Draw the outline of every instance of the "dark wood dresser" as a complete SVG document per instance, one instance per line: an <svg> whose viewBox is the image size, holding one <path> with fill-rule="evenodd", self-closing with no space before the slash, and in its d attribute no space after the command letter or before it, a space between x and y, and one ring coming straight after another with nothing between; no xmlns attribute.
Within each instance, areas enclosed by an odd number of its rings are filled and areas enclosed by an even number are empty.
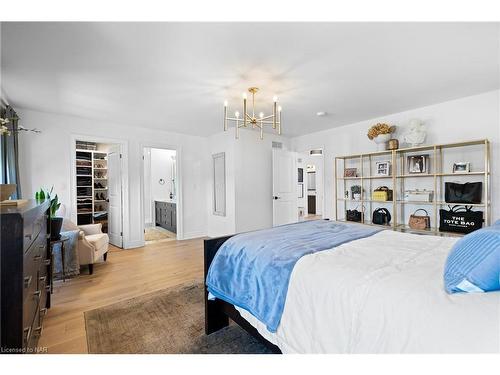
<svg viewBox="0 0 500 375"><path fill-rule="evenodd" d="M0 323L0 353L35 353L38 340L41 334L43 318L50 306L50 267L49 236L50 228L48 215L49 201L40 202L31 200L21 206L6 206L0 207L0 223L1 229L0 236L0 290L1 294Z"/></svg>

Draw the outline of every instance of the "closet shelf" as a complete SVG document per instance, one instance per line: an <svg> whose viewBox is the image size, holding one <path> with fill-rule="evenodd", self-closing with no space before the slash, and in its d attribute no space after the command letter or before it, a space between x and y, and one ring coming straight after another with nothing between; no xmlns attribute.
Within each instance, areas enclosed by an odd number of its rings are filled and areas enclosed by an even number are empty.
<svg viewBox="0 0 500 375"><path fill-rule="evenodd" d="M76 157L75 169L77 180L76 186L79 190L76 191L77 203L77 225L96 223L105 223L108 221L98 220L95 216L96 214L106 216L107 211L103 210L108 207L106 199L100 199L99 194L104 198L107 194L107 177L105 177L107 172L107 152L100 150L85 150L76 148L75 158ZM80 184L91 183L88 185L82 185ZM81 202L84 198L87 202ZM78 195L79 191L82 195Z"/></svg>

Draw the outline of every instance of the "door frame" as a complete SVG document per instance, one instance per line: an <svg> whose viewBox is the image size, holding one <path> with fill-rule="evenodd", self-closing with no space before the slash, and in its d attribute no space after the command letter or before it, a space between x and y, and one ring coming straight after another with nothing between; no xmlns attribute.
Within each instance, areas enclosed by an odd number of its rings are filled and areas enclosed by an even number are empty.
<svg viewBox="0 0 500 375"><path fill-rule="evenodd" d="M298 157L305 155L311 157L309 153L311 149L322 149L323 153L321 156L321 163L322 169L322 184L319 185L322 187L322 219L327 218L326 211L326 193L325 189L326 185L326 179L325 158L326 160L325 153L325 146L310 146L305 150L296 152ZM307 204L307 198L306 199L306 214L308 209ZM305 196L307 197L307 189L305 191ZM305 167L304 169L304 174L306 174ZM306 177L304 177L304 181L306 181ZM315 185L318 186L318 184Z"/></svg>
<svg viewBox="0 0 500 375"><path fill-rule="evenodd" d="M71 208L70 215L71 219L75 224L77 221L76 192L76 140L91 142L113 144L120 146L120 152L122 156L121 161L121 200L122 198L121 211L122 243L122 249L127 249L130 241L130 232L129 227L124 224L130 222L129 217L129 202L123 198L128 197L129 191L128 155L128 142L121 139L75 134L70 134L70 156L71 160L70 165L70 175L71 179L70 183L71 197Z"/></svg>
<svg viewBox="0 0 500 375"><path fill-rule="evenodd" d="M144 186L144 161L143 157L145 148L152 148L176 151L176 160L175 167L176 165L177 188L176 211L176 218L177 232L176 234L177 240L184 240L183 215L183 200L182 177L182 147L177 145L172 145L161 143L147 142L139 144L140 154L140 190L141 236L142 246L146 245L144 235L145 228L144 207L145 209L144 195L145 191Z"/></svg>

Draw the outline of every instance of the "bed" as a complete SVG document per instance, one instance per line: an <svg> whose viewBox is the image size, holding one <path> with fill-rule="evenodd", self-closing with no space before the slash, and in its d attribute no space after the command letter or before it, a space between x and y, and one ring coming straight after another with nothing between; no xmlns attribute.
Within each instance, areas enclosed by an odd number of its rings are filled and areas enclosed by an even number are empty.
<svg viewBox="0 0 500 375"><path fill-rule="evenodd" d="M277 353L500 353L500 292L450 295L443 290L443 270L446 257L457 239L449 237L427 236L384 230L372 235L341 244L333 248L302 256L295 265L291 274L281 319L275 332L271 332L266 325L245 309L220 298L209 299L208 289L205 294L206 333L210 334L226 326L230 318ZM205 277L218 250L231 236L205 240Z"/></svg>

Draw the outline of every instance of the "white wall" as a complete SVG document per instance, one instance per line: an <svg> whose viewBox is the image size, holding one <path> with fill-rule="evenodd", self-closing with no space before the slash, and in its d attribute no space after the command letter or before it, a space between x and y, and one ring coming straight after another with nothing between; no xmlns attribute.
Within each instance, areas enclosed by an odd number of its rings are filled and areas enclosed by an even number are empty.
<svg viewBox="0 0 500 375"><path fill-rule="evenodd" d="M325 168L325 217L334 218L334 209L333 194L334 190L333 175L334 156L346 155L354 153L376 150L375 144L367 138L366 134L369 127L378 122L387 122L398 126L396 137L401 140L410 119L418 118L426 122L427 130L427 144L445 143L486 138L491 141L492 149L491 158L492 176L492 220L500 219L500 182L500 116L499 111L500 93L498 89L490 92L402 112L364 121L349 125L293 138L291 142L292 148L297 151L320 147L324 148Z"/></svg>
<svg viewBox="0 0 500 375"><path fill-rule="evenodd" d="M240 130L240 139L235 139L234 128L227 132L222 132L209 137L210 149L210 164L211 162L211 155L222 152L226 152L226 216L222 217L213 214L213 182L211 173L208 188L209 215L208 220L208 235L212 237L271 227L272 223L272 141L282 142L286 148L289 142L286 138L271 134L264 134L264 140L260 140L258 132L247 130ZM212 164L209 169L212 171Z"/></svg>
<svg viewBox="0 0 500 375"><path fill-rule="evenodd" d="M71 151L70 141L71 135L79 135L103 137L126 142L128 146L128 159L124 160L128 167L129 186L128 197L123 197L129 212L129 222L124 224L124 247L142 246L141 182L143 145L154 145L167 148L173 146L180 147L178 161L182 175L183 217L184 238L200 237L206 235L207 221L206 209L207 205L206 185L207 157L207 138L190 136L155 130L150 130L140 126L130 127L62 115L51 114L19 108L16 108L21 118L21 124L29 128L35 127L41 130L40 134L23 134L20 138L20 159L21 181L24 197L31 197L40 186L49 187L53 185L61 200L67 207L71 207L70 177Z"/></svg>

